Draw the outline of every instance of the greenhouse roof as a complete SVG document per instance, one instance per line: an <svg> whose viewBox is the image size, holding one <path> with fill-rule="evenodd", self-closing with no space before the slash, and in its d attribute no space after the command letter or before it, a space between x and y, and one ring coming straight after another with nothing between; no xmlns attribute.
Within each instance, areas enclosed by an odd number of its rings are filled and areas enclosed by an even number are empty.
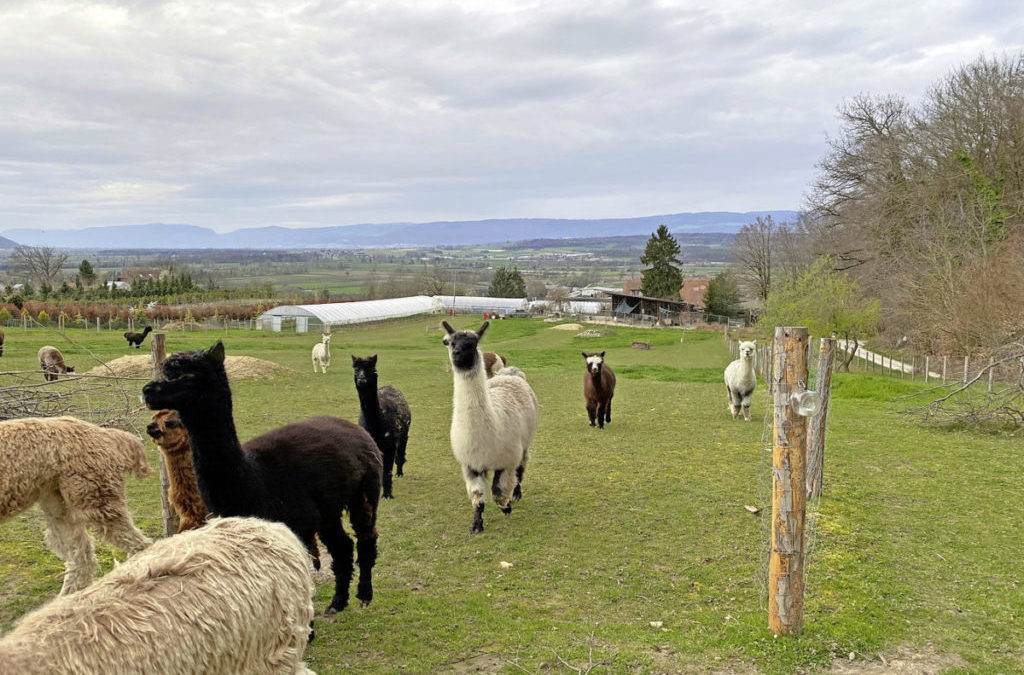
<svg viewBox="0 0 1024 675"><path fill-rule="evenodd" d="M261 317L273 316L292 317L304 316L314 318L326 325L343 325L426 314L439 311L443 308L435 299L428 296L413 296L404 298L304 305L281 305L266 311Z"/></svg>

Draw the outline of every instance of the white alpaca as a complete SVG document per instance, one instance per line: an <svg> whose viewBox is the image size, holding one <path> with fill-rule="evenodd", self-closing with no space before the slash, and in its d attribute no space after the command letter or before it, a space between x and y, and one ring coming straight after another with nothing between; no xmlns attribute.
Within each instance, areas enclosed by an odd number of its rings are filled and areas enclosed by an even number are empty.
<svg viewBox="0 0 1024 675"><path fill-rule="evenodd" d="M318 364L323 374L326 374L328 366L330 365L330 351L329 347L331 336L330 334L322 334L322 342L315 345L312 349L313 372L318 373Z"/></svg>
<svg viewBox="0 0 1024 675"><path fill-rule="evenodd" d="M729 398L729 408L733 418L736 419L741 409L743 413L745 421L750 421L750 406L751 398L756 386L756 375L754 365L754 357L756 346L756 341L745 341L739 343L739 358L731 362L725 369L724 377Z"/></svg>
<svg viewBox="0 0 1024 675"><path fill-rule="evenodd" d="M83 591L57 598L22 618L18 625L0 640L0 672L24 675L68 675L86 673L121 675L237 674L313 674L302 661L313 615L313 584L310 560L302 544L286 526L254 518L215 518L203 527L163 539L124 562Z"/></svg>
<svg viewBox="0 0 1024 675"><path fill-rule="evenodd" d="M130 472L141 478L149 474L142 441L134 435L120 430L104 428L72 417L14 419L0 422L0 522L38 503L48 524L44 541L65 564L66 569L61 594L69 594L90 585L98 563L87 527L92 528L106 541L130 554L146 548L152 541L135 527L125 501L125 473Z"/></svg>
<svg viewBox="0 0 1024 675"><path fill-rule="evenodd" d="M487 489L487 472L493 472L491 492L497 505L507 514L511 512L511 502L522 498L521 484L528 457L528 450L538 422L538 405L536 396L519 369L505 368L489 380L486 375L483 354L477 346L490 322L485 322L478 331L455 331L448 323L442 321L447 334L444 339L454 371L453 414L450 436L453 454L462 467L467 491L474 508L474 518L471 533L483 532L483 513Z"/></svg>

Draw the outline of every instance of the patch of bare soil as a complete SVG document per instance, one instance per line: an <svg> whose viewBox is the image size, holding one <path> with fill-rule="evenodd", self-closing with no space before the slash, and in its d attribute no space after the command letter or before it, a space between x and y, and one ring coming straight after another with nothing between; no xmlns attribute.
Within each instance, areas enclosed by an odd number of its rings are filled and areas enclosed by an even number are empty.
<svg viewBox="0 0 1024 675"><path fill-rule="evenodd" d="M227 356L225 360L225 368L230 379L272 379L279 374L294 372L290 368L266 360L245 356ZM84 374L132 378L141 378L150 377L152 370L152 360L150 355L143 354L120 357L100 366L95 367Z"/></svg>
<svg viewBox="0 0 1024 675"><path fill-rule="evenodd" d="M583 329L583 325L576 323L566 323L552 326L553 331L554 330L575 331L579 331Z"/></svg>
<svg viewBox="0 0 1024 675"><path fill-rule="evenodd" d="M887 653L879 653L869 660L856 653L854 660L842 659L834 661L828 673L835 675L888 675L892 674L905 675L936 675L950 668L967 665L958 654L945 654L937 652L929 645L920 650L908 647L899 647Z"/></svg>

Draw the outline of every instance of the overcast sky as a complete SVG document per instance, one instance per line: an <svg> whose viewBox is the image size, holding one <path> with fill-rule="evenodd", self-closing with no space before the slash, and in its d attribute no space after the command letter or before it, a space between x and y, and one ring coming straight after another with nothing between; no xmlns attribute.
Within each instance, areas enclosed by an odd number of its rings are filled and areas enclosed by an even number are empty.
<svg viewBox="0 0 1024 675"><path fill-rule="evenodd" d="M189 223L223 231L263 225L309 226L512 217L598 218L710 210L799 209L829 135L837 132L836 107L843 99L861 93L898 93L914 101L951 68L982 55L1014 54L1024 48L1024 3L1014 0L914 2L872 1L824 3L732 0L705 2L502 1L436 2L427 0L327 1L3 0L0 4L0 230L18 227L65 228L155 222Z"/></svg>

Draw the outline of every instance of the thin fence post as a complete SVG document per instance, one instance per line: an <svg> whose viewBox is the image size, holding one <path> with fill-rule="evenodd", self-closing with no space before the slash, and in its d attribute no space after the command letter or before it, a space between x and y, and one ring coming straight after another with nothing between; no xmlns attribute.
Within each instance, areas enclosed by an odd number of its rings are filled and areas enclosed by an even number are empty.
<svg viewBox="0 0 1024 675"><path fill-rule="evenodd" d="M808 498L819 497L822 491L823 475L823 461L825 449L825 437L828 408L830 397L831 380L836 352L834 338L820 338L815 388L821 399L821 408L809 421L807 433L806 485Z"/></svg>
<svg viewBox="0 0 1024 675"><path fill-rule="evenodd" d="M945 386L947 381L947 368L948 356L942 356L942 385Z"/></svg>
<svg viewBox="0 0 1024 675"><path fill-rule="evenodd" d="M930 376L930 357L926 355L924 358L924 380L926 384L929 382Z"/></svg>
<svg viewBox="0 0 1024 675"><path fill-rule="evenodd" d="M804 559L804 529L806 502L806 483L805 470L807 421L794 410L790 403L791 394L800 390L807 379L806 365L807 329L802 327L776 327L772 378L774 393L772 519L769 567L769 629L775 634L799 634L802 630L804 595L803 569Z"/></svg>
<svg viewBox="0 0 1024 675"><path fill-rule="evenodd" d="M994 361L994 357L990 357L988 375L988 384L987 382L988 391L987 389L988 394L992 394L993 383Z"/></svg>
<svg viewBox="0 0 1024 675"><path fill-rule="evenodd" d="M968 381L969 357L970 356L965 355L964 360L963 378L963 382L966 384Z"/></svg>
<svg viewBox="0 0 1024 675"><path fill-rule="evenodd" d="M169 480L163 451L159 451L159 473L161 494L162 520L164 536L170 536L177 533L180 522L177 514L171 505L168 498ZM162 333L153 333L151 341L152 359L152 375L155 380L162 376L162 364L166 357L166 335Z"/></svg>

